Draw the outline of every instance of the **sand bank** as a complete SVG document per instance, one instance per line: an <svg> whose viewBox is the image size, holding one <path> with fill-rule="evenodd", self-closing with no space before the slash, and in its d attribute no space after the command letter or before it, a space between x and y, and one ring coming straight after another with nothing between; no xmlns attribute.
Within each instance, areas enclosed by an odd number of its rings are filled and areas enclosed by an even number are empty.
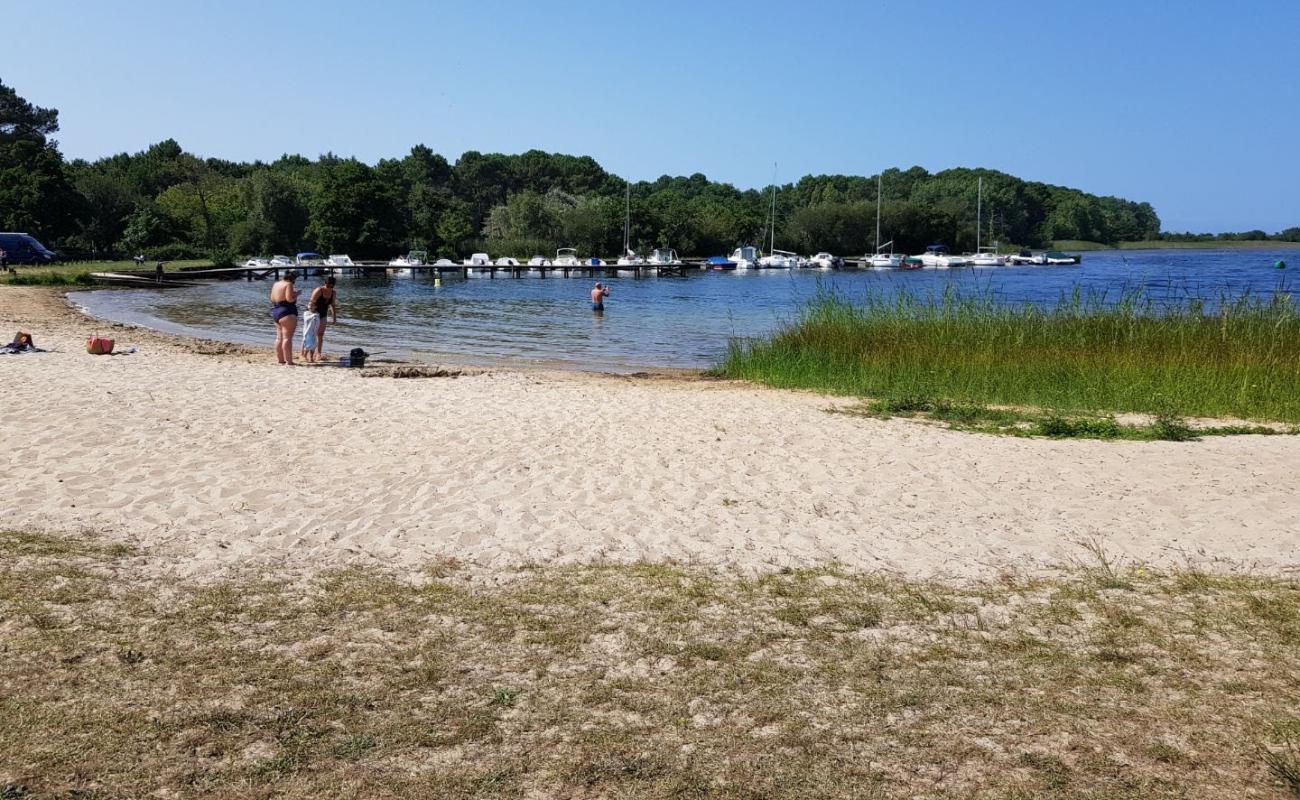
<svg viewBox="0 0 1300 800"><path fill-rule="evenodd" d="M0 528L90 529L144 546L159 569L199 575L233 567L264 566L291 571L358 563L414 568L441 557L489 568L529 562L669 560L759 569L829 562L922 577L991 577L1008 570L1035 571L1085 556L1080 541L1098 542L1108 553L1162 566L1187 562L1288 572L1300 562L1295 531L1300 530L1300 438L1245 436L1190 443L1026 440L953 432L906 420L875 420L825 413L843 401L728 382L509 371L420 379L369 378L343 368L279 368L267 350L193 341L87 321L48 288L0 287L0 336L21 325L54 353L0 357L0 401L6 410L0 455L9 485L0 506ZM139 352L119 357L89 357L81 341L98 327Z"/></svg>

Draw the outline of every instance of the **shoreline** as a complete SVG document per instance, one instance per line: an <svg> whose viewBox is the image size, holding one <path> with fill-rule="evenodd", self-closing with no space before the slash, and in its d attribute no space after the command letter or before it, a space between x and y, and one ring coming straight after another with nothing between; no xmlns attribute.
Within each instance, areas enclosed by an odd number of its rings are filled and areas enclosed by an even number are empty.
<svg viewBox="0 0 1300 800"><path fill-rule="evenodd" d="M381 358L368 360L373 363L439 366L468 370L503 370L534 371L599 375L676 378L685 380L706 378L709 368L672 367L650 364L612 364L600 368L584 369L569 360L525 360L466 354L447 353L438 351L403 347L396 350L409 353L412 357L398 358L384 356L385 350L375 351ZM224 344L233 347L260 351L264 347L239 338L229 339L211 338L196 332L187 332L182 324L166 327L155 326L143 321L121 321L95 315L71 296L106 291L120 291L111 287L23 287L28 288L47 288L60 293L69 309L78 316L95 324L113 326L123 329L148 331L159 336L172 338L179 343L199 341ZM268 344L264 350L269 353L274 349ZM274 334L268 330L267 338L273 340ZM344 353L334 355L335 360Z"/></svg>
<svg viewBox="0 0 1300 800"><path fill-rule="evenodd" d="M675 563L749 574L822 566L927 580L982 581L1006 574L1047 575L1098 547L1128 563L1293 575L1300 567L1292 532L1300 527L1300 503L1291 484L1300 449L1294 437L1236 437L1189 444L1012 439L969 434L899 419L881 420L826 413L854 400L711 379L511 369L426 371L398 381L383 370L282 369L265 349L194 340L111 323L98 329L139 352L115 358L87 356L80 342L94 327L55 291L39 287L0 287L0 325L21 325L54 353L0 357L0 401L10 410L3 467L22 477L0 517L1 529L59 532L89 531L139 547L147 572L197 578L261 570L288 578L339 568L382 566L412 577L448 559L489 580L523 565Z"/></svg>

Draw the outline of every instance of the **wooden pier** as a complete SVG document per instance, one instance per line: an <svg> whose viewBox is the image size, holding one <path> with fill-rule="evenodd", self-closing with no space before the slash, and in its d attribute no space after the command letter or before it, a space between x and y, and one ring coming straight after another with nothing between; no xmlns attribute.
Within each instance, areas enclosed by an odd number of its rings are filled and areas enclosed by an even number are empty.
<svg viewBox="0 0 1300 800"><path fill-rule="evenodd" d="M482 277L495 280L498 276L518 279L530 276L541 277L614 277L621 274L639 278L652 276L663 277L684 277L688 270L699 271L701 262L687 262L677 265L644 264L640 265L592 264L535 266L525 265L467 265L463 264L439 265L390 266L385 262L361 262L345 267L323 266L297 266L194 268L159 272L155 270L127 270L111 273L95 273L91 276L102 282L141 286L148 285L168 286L191 285L185 282L204 279L247 280L279 279L284 273L313 274L339 274L365 276L386 275L398 272L439 276Z"/></svg>

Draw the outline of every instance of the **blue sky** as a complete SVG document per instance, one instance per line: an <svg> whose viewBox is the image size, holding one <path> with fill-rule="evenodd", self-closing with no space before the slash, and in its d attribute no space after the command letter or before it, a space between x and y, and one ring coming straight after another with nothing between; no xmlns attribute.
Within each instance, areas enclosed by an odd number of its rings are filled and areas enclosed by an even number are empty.
<svg viewBox="0 0 1300 800"><path fill-rule="evenodd" d="M698 172L745 187L767 185L777 161L782 183L810 173L872 173L887 166L985 166L1020 176L1154 203L1168 230L1275 230L1300 224L1300 1L1014 0L862 0L858 2L522 2L310 1L0 0L6 30L0 77L32 102L60 109L64 154L89 158L139 149L169 136L201 155L270 160L287 151L312 156L329 151L373 162L422 142L453 159L465 150L517 152L533 148L595 156L607 169L635 180Z"/></svg>

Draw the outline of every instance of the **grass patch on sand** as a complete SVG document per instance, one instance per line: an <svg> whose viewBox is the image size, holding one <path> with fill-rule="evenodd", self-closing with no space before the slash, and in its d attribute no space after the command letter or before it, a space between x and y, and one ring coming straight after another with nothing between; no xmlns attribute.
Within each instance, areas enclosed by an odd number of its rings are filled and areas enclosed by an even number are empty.
<svg viewBox="0 0 1300 800"><path fill-rule="evenodd" d="M1009 408L994 408L977 404L954 402L922 396L912 396L893 399L868 400L857 406L832 409L831 413L887 419L893 417L916 418L942 423L951 429L1004 435L1054 438L1153 441L1195 441L1208 436L1253 435L1300 435L1300 427L1292 426L1287 428L1259 425L1233 425L1193 426L1180 416L1168 412L1155 415L1150 421L1143 423L1121 423L1112 415L1073 415Z"/></svg>
<svg viewBox="0 0 1300 800"><path fill-rule="evenodd" d="M770 385L898 401L910 397L950 398L953 403L1038 408L1049 412L1140 413L1300 422L1300 313L1288 294L1269 299L1245 297L1219 304L1213 312L1197 300L1168 309L1134 294L1115 299L1070 297L1053 308L1002 305L992 295L964 296L954 292L922 297L903 291L896 294L872 293L853 303L836 294L824 294L809 304L798 319L769 336L751 341L734 341L717 372Z"/></svg>
<svg viewBox="0 0 1300 800"><path fill-rule="evenodd" d="M125 272L145 270L152 274L152 269L156 261L147 261L143 268L128 260L123 261L79 262L46 266L14 266L14 273L0 273L0 284L21 285L78 286L96 284L91 272ZM203 260L166 261L166 269L168 273L188 267L210 267L212 262Z"/></svg>
<svg viewBox="0 0 1300 800"><path fill-rule="evenodd" d="M9 533L0 537L0 797L281 797L994 798L1278 797L1295 774L1300 690L1300 583L1258 576L1155 572L1111 558L1094 542L1080 548L1080 562L1055 580L1017 578L967 586L828 569L788 570L751 578L664 564L533 568L483 576L444 562L415 577L361 569L336 570L291 583L252 574L193 583L148 576L130 551L83 539Z"/></svg>

